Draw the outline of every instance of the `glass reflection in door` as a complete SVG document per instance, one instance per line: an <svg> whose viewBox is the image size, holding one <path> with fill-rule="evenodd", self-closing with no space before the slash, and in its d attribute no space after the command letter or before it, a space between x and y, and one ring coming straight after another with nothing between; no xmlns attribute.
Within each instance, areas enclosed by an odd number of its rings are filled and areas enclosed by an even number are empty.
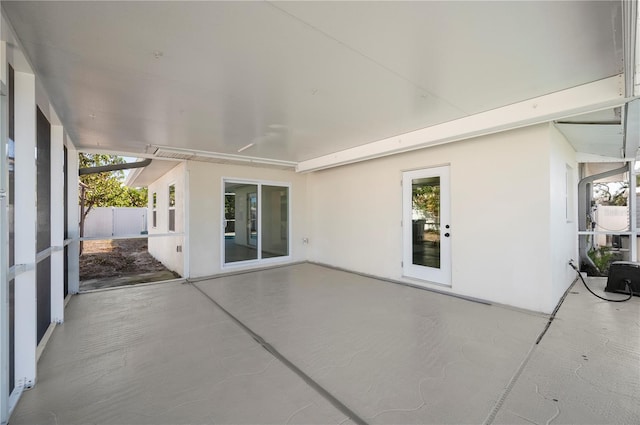
<svg viewBox="0 0 640 425"><path fill-rule="evenodd" d="M413 264L418 265L435 268L440 268L440 261L441 257L440 252L441 242L440 233L441 229L440 210L440 176L412 179L412 214Z"/></svg>
<svg viewBox="0 0 640 425"><path fill-rule="evenodd" d="M288 197L288 188L280 186L262 185L261 189L261 250L262 258L269 258L287 256L289 253L289 243L288 232L289 228L288 213L289 208Z"/></svg>
<svg viewBox="0 0 640 425"><path fill-rule="evenodd" d="M256 191L251 193L247 194L247 215L249 218L247 222L247 244L253 247L257 247L257 195Z"/></svg>

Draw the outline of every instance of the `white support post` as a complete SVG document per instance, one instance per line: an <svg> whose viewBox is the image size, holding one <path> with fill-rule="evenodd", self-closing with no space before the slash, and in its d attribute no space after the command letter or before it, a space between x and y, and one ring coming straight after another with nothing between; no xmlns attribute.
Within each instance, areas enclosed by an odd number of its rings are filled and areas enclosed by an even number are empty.
<svg viewBox="0 0 640 425"><path fill-rule="evenodd" d="M7 126L8 122L8 97L7 74L6 41L0 41L0 163L0 271L0 311L0 374L2 378L0 384L0 424L8 424L9 399L9 297L7 273L8 267L8 216L7 211L8 193L7 144L8 130Z"/></svg>
<svg viewBox="0 0 640 425"><path fill-rule="evenodd" d="M629 169L629 194L628 198L629 208L629 229L631 233L629 242L630 254L630 261L634 262L638 261L637 242L638 244L637 229L637 205L636 184L635 161L631 161L628 163Z"/></svg>
<svg viewBox="0 0 640 425"><path fill-rule="evenodd" d="M51 323L62 323L64 320L64 252L63 248L64 242L64 153L64 135L62 126L55 125L51 127L51 180L51 245L53 249L51 255Z"/></svg>
<svg viewBox="0 0 640 425"><path fill-rule="evenodd" d="M190 240L189 236L190 232L190 175L189 165L188 161L185 165L184 190L184 199L182 207L183 209L184 231L183 242L183 276L186 280L190 278Z"/></svg>
<svg viewBox="0 0 640 425"><path fill-rule="evenodd" d="M8 63L7 48L7 44L6 40L0 40L0 61L1 59L0 68L0 80L7 88L8 82ZM4 23L4 19L0 10L0 29ZM3 92L2 96L8 96L8 93Z"/></svg>
<svg viewBox="0 0 640 425"><path fill-rule="evenodd" d="M23 72L15 72L15 181L16 185L15 202L15 265L23 264L28 268L15 278L15 370L16 386L31 387L35 384L36 378L37 313L36 306L36 207L36 163L35 159L36 141L35 75Z"/></svg>
<svg viewBox="0 0 640 425"><path fill-rule="evenodd" d="M79 239L79 209L78 205L79 193L79 181L78 170L79 164L77 151L69 142L67 145L67 186L68 190L67 199L68 218L67 216L68 233L67 238L74 240L68 246L68 289L70 294L77 294L79 291Z"/></svg>

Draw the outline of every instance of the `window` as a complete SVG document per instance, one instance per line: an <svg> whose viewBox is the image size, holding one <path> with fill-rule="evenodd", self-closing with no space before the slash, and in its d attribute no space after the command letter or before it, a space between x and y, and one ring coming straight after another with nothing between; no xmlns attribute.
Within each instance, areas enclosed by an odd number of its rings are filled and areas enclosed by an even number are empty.
<svg viewBox="0 0 640 425"><path fill-rule="evenodd" d="M176 203L175 194L176 196L175 189L175 184L173 184L169 186L169 225L168 227L169 231L175 231L175 207Z"/></svg>
<svg viewBox="0 0 640 425"><path fill-rule="evenodd" d="M153 191L152 198L152 227L155 228L157 227L157 193Z"/></svg>
<svg viewBox="0 0 640 425"><path fill-rule="evenodd" d="M566 164L565 187L565 201L566 221L569 223L574 221L574 192L573 173L573 169L570 165Z"/></svg>

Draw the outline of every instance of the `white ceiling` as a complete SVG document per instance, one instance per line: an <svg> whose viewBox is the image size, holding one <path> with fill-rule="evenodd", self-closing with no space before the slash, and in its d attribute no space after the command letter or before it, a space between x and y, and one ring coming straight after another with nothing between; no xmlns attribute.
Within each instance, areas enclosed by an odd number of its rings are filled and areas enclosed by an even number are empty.
<svg viewBox="0 0 640 425"><path fill-rule="evenodd" d="M252 143L241 155L298 162L608 77L622 72L622 23L620 1L523 2L89 2L1 2L72 140L81 149L101 149L133 153L147 153L149 144L232 154Z"/></svg>

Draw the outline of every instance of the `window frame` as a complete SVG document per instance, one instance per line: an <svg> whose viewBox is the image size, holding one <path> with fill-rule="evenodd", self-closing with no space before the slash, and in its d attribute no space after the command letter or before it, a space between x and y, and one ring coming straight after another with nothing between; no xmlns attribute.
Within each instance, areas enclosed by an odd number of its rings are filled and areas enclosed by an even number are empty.
<svg viewBox="0 0 640 425"><path fill-rule="evenodd" d="M565 166L565 215L566 223L572 223L576 220L575 205L575 193L574 189L575 185L574 180L574 169L568 162Z"/></svg>
<svg viewBox="0 0 640 425"><path fill-rule="evenodd" d="M292 214L293 184L289 182L228 177L222 176L221 183L220 229L220 264L222 269L230 269L259 264L260 265L266 265L272 263L279 263L288 262L293 259L293 255L292 251L293 247L293 219ZM259 236L258 240L258 244L256 248L259 254L257 259L231 262L226 262L225 255L225 207L226 183L234 183L256 185L258 196L258 223L257 232ZM262 231L262 186L274 186L287 188L287 221L288 219L287 228L288 235L287 246L288 255L269 258L262 258L262 239L261 235Z"/></svg>
<svg viewBox="0 0 640 425"><path fill-rule="evenodd" d="M152 192L151 200L152 206L152 228L157 228L157 192L153 191L155 192Z"/></svg>

